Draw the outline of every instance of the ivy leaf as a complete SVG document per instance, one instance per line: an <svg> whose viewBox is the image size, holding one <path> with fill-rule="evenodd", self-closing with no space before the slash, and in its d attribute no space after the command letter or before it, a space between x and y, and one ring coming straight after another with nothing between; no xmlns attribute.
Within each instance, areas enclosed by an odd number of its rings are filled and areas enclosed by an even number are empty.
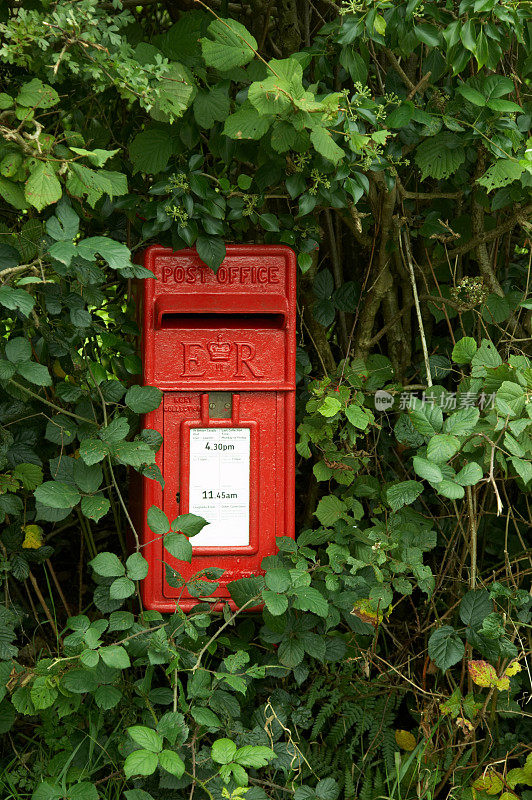
<svg viewBox="0 0 532 800"><path fill-rule="evenodd" d="M204 38L200 39L202 54L206 64L222 72L243 66L253 59L258 47L256 39L249 33L245 27L235 20L231 19L217 19L209 24L208 31L211 38Z"/></svg>
<svg viewBox="0 0 532 800"><path fill-rule="evenodd" d="M34 494L36 500L44 505L53 508L62 509L71 508L80 502L81 497L78 491L71 485L58 481L48 481L43 483L35 489Z"/></svg>
<svg viewBox="0 0 532 800"><path fill-rule="evenodd" d="M198 235L196 242L196 249L201 260L216 273L224 260L226 255L226 249L224 241L218 237L202 235Z"/></svg>
<svg viewBox="0 0 532 800"><path fill-rule="evenodd" d="M459 637L455 630L450 626L446 625L440 627L431 634L428 644L428 650L429 656L439 669L445 671L462 659L465 651L465 647L463 642Z"/></svg>
<svg viewBox="0 0 532 800"><path fill-rule="evenodd" d="M42 211L45 207L58 201L61 197L62 191L61 186L50 163L40 161L32 171L26 183L24 192L26 200L39 211Z"/></svg>

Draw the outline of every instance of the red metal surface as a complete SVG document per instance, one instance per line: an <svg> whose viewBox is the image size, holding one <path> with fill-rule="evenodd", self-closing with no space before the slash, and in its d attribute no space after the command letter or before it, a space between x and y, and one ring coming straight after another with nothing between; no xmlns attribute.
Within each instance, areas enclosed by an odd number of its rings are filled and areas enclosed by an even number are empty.
<svg viewBox="0 0 532 800"><path fill-rule="evenodd" d="M163 560L181 573L186 580L205 567L222 567L225 571L214 597L229 599L226 583L241 577L259 574L262 559L276 551L275 536L294 536L294 498L296 263L293 251L283 246L227 245L227 255L217 275L203 265L195 250L178 251L157 246L147 249L143 262L156 276L142 283L142 349L145 385L156 385L165 393L160 409L145 416L144 426L160 431L165 439L156 459L166 481L164 490L154 481L144 478L134 484L131 503L150 570L142 585L144 607L165 612L174 611L177 599L182 609L189 610L198 600L166 584ZM192 564L177 561L165 551L146 524L146 512L151 505L162 507L170 520L188 511L189 491L190 433L192 428L250 428L250 545L234 547L193 546ZM207 392L228 391L233 395L231 419L210 419Z"/></svg>

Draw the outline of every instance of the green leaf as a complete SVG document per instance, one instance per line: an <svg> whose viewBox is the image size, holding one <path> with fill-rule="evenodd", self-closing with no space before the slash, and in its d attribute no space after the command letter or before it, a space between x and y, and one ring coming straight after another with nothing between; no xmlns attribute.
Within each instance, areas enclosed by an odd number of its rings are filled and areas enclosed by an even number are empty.
<svg viewBox="0 0 532 800"><path fill-rule="evenodd" d="M414 32L418 40L430 47L439 47L442 42L441 35L437 27L427 23L421 23L414 26Z"/></svg>
<svg viewBox="0 0 532 800"><path fill-rule="evenodd" d="M131 665L130 659L128 654L124 647L117 645L111 645L104 647L100 647L98 652L106 665L113 668L122 670L130 667Z"/></svg>
<svg viewBox="0 0 532 800"><path fill-rule="evenodd" d="M511 101L500 99L494 99L492 100L488 100L487 105L490 109L499 112L519 113L523 113L522 107L515 103Z"/></svg>
<svg viewBox="0 0 532 800"><path fill-rule="evenodd" d="M360 430L366 430L370 422L370 418L365 409L355 404L351 404L346 409L345 414L350 423Z"/></svg>
<svg viewBox="0 0 532 800"><path fill-rule="evenodd" d="M267 570L265 574L265 582L267 587L274 592L283 592L290 587L292 583L289 570L285 567L275 567Z"/></svg>
<svg viewBox="0 0 532 800"><path fill-rule="evenodd" d="M462 499L465 493L462 486L452 480L445 479L434 486L439 494L453 500Z"/></svg>
<svg viewBox="0 0 532 800"><path fill-rule="evenodd" d="M197 91L192 73L182 64L177 62L170 62L165 72L158 82L156 100L150 111L151 116L158 121L171 122L175 119L181 117L193 100Z"/></svg>
<svg viewBox="0 0 532 800"><path fill-rule="evenodd" d="M290 635L281 642L278 648L278 656L280 663L287 667L292 668L297 666L303 659L305 651L300 641L292 635Z"/></svg>
<svg viewBox="0 0 532 800"><path fill-rule="evenodd" d="M169 128L168 130L160 128L149 127L135 136L129 147L130 158L134 168L134 172L143 172L149 174L156 174L165 169L174 149L174 141Z"/></svg>
<svg viewBox="0 0 532 800"><path fill-rule="evenodd" d="M486 106L486 98L478 91L472 87L466 84L461 84L457 88L458 93L467 100L474 105L482 107Z"/></svg>
<svg viewBox="0 0 532 800"><path fill-rule="evenodd" d="M71 485L58 481L48 481L43 483L35 489L34 494L36 500L44 505L53 508L62 509L71 508L80 502L81 497L78 491Z"/></svg>
<svg viewBox="0 0 532 800"><path fill-rule="evenodd" d="M322 126L317 126L311 131L310 136L311 142L317 152L321 154L326 159L336 165L343 158L345 154L343 150L334 140L330 131Z"/></svg>
<svg viewBox="0 0 532 800"><path fill-rule="evenodd" d="M134 413L143 414L148 413L158 408L162 399L162 393L159 388L152 386L145 386L133 385L127 392L125 398L125 403Z"/></svg>
<svg viewBox="0 0 532 800"><path fill-rule="evenodd" d="M427 446L427 457L430 461L439 463L449 461L458 451L460 447L460 441L454 436L446 434L440 434L431 438Z"/></svg>
<svg viewBox="0 0 532 800"><path fill-rule="evenodd" d="M149 527L156 535L161 536L169 532L170 527L170 523L165 513L155 505L153 505L148 509L147 516L147 522Z"/></svg>
<svg viewBox="0 0 532 800"><path fill-rule="evenodd" d="M415 429L425 437L433 436L441 431L443 424L443 414L441 408L428 402L423 402L414 397L412 408L409 412L409 417Z"/></svg>
<svg viewBox="0 0 532 800"><path fill-rule="evenodd" d="M127 779L134 775L140 775L147 776L154 773L158 764L158 758L156 753L143 749L132 752L125 760L124 767L124 771Z"/></svg>
<svg viewBox="0 0 532 800"><path fill-rule="evenodd" d="M431 177L441 180L450 177L461 165L465 159L465 150L456 135L450 132L444 132L423 141L416 149L415 160L422 173L422 180Z"/></svg>
<svg viewBox="0 0 532 800"><path fill-rule="evenodd" d="M34 78L29 82L24 84L21 88L16 100L19 105L32 108L35 107L45 109L49 108L55 105L59 102L59 96L55 90L47 84L43 84L41 80Z"/></svg>
<svg viewBox="0 0 532 800"><path fill-rule="evenodd" d="M146 464L153 464L155 461L155 455L151 447L147 443L137 440L130 442L119 442L112 447L112 452L116 459L120 461L124 464L138 468Z"/></svg>
<svg viewBox="0 0 532 800"><path fill-rule="evenodd" d="M58 201L61 197L62 192L60 184L50 163L40 161L32 171L26 183L24 192L26 200L39 211L42 211L45 207Z"/></svg>
<svg viewBox="0 0 532 800"><path fill-rule="evenodd" d="M496 160L488 169L477 181L481 185L485 187L488 192L504 187L519 179L523 173L525 168L518 162L514 160L500 158Z"/></svg>
<svg viewBox="0 0 532 800"><path fill-rule="evenodd" d="M278 594L273 591L267 590L263 590L262 595L265 604L269 612L274 616L282 615L288 609L288 598L283 594Z"/></svg>
<svg viewBox="0 0 532 800"><path fill-rule="evenodd" d="M128 434L130 429L127 420L123 417L115 417L109 425L100 429L99 434L101 439L110 444L115 444L123 440Z"/></svg>
<svg viewBox="0 0 532 800"><path fill-rule="evenodd" d="M103 473L101 467L98 465L87 466L82 459L76 459L73 468L73 476L76 483L81 491L89 493L96 491L99 487L103 479ZM60 423L63 424L62 418Z"/></svg>
<svg viewBox="0 0 532 800"><path fill-rule="evenodd" d="M451 415L445 420L444 427L444 433L456 436L467 435L471 434L479 419L480 413L478 408L471 407L460 409Z"/></svg>
<svg viewBox="0 0 532 800"><path fill-rule="evenodd" d="M336 398L327 395L318 407L318 412L323 416L327 418L335 416L341 408L342 406L341 402Z"/></svg>
<svg viewBox="0 0 532 800"><path fill-rule="evenodd" d="M504 381L496 393L495 405L497 409L503 416L512 418L520 415L524 408L526 400L526 394L524 389L519 384L509 381Z"/></svg>
<svg viewBox="0 0 532 800"><path fill-rule="evenodd" d="M329 495L322 498L319 502L316 511L314 512L321 524L325 527L332 527L345 513L347 509L346 505L344 502L334 495Z"/></svg>
<svg viewBox="0 0 532 800"><path fill-rule="evenodd" d="M28 340L21 337L16 337L9 340L5 347L5 352L7 357L12 363L17 364L23 363L29 360L32 354L30 342Z"/></svg>
<svg viewBox="0 0 532 800"><path fill-rule="evenodd" d="M459 610L461 621L468 626L476 627L480 625L483 621L493 610L493 604L488 591L481 589L469 591L462 599Z"/></svg>
<svg viewBox="0 0 532 800"><path fill-rule="evenodd" d="M124 600L134 594L135 590L135 585L133 581L126 577L118 577L111 585L109 591L111 599L116 600Z"/></svg>
<svg viewBox="0 0 532 800"><path fill-rule="evenodd" d="M110 508L110 501L104 494L99 493L89 496L83 497L81 501L81 510L84 516L97 522L104 516L107 514Z"/></svg>
<svg viewBox="0 0 532 800"><path fill-rule="evenodd" d="M386 498L392 510L397 511L405 505L409 505L415 501L423 491L423 484L415 481L406 481L388 487L386 491Z"/></svg>
<svg viewBox="0 0 532 800"><path fill-rule="evenodd" d="M230 103L227 83L222 83L213 87L207 91L199 91L196 96L193 106L194 115L197 123L202 127L207 129L212 127L216 121L222 122L229 116L230 110Z"/></svg>
<svg viewBox="0 0 532 800"><path fill-rule="evenodd" d="M21 289L17 289L7 286L0 286L0 304L11 310L19 310L24 316L28 317L35 305L35 298L30 295L27 291Z"/></svg>
<svg viewBox="0 0 532 800"><path fill-rule="evenodd" d="M386 127L392 129L399 129L407 126L411 120L414 114L414 106L410 101L402 104L391 112L386 118Z"/></svg>
<svg viewBox="0 0 532 800"><path fill-rule="evenodd" d="M452 359L455 363L460 364L470 363L477 350L477 346L475 340L471 337L463 337L456 342L452 352Z"/></svg>
<svg viewBox="0 0 532 800"><path fill-rule="evenodd" d="M254 598L259 597L264 587L264 579L259 576L251 576L232 581L227 584L227 588L234 603L239 608L245 605Z"/></svg>
<svg viewBox="0 0 532 800"><path fill-rule="evenodd" d="M97 574L103 577L119 577L125 575L125 567L119 559L114 553L106 552L102 552L89 562L89 564Z"/></svg>
<svg viewBox="0 0 532 800"><path fill-rule="evenodd" d="M271 761L276 758L275 752L270 748L263 746L246 745L237 749L234 755L233 760L242 766L249 768L260 768L265 766Z"/></svg>
<svg viewBox="0 0 532 800"><path fill-rule="evenodd" d="M190 563L192 558L192 546L188 539L183 534L172 532L166 535L164 539L164 548L175 558Z"/></svg>
<svg viewBox="0 0 532 800"><path fill-rule="evenodd" d="M439 483L443 478L441 470L437 465L424 458L416 456L413 459L414 470L418 476L432 483Z"/></svg>
<svg viewBox="0 0 532 800"><path fill-rule="evenodd" d="M428 647L429 656L438 668L445 671L459 662L463 658L465 650L464 644L454 629L450 626L444 625L433 632L429 638Z"/></svg>
<svg viewBox="0 0 532 800"><path fill-rule="evenodd" d="M209 523L201 517L191 513L178 516L175 520L172 521L171 526L172 531L178 531L184 534L188 537L192 537L196 535Z"/></svg>
<svg viewBox="0 0 532 800"><path fill-rule="evenodd" d="M13 475L16 479L20 481L25 490L32 491L36 489L43 481L43 472L40 466L30 463L19 463L15 468Z"/></svg>
<svg viewBox="0 0 532 800"><path fill-rule="evenodd" d="M462 43L465 48L475 54L476 48L476 31L473 19L468 19L462 27L460 31L460 36Z"/></svg>
<svg viewBox="0 0 532 800"><path fill-rule="evenodd" d="M124 244L104 236L95 236L87 238L81 240L78 245L78 254L83 258L89 261L95 261L98 255L102 257L108 264L110 268L119 270L131 267L131 254L129 248Z"/></svg>
<svg viewBox="0 0 532 800"><path fill-rule="evenodd" d="M257 140L262 138L269 129L272 120L260 115L251 105L247 105L226 118L223 132L227 136L234 140L248 139Z"/></svg>
<svg viewBox="0 0 532 800"><path fill-rule="evenodd" d="M135 742L141 747L154 753L160 753L163 747L163 740L161 735L156 731L145 726L138 725L127 728L128 733Z"/></svg>
<svg viewBox="0 0 532 800"><path fill-rule="evenodd" d="M321 617L327 617L329 609L329 604L325 597L321 594L319 590L310 586L300 586L293 589L294 602L293 603L294 607L304 611L309 611Z"/></svg>
<svg viewBox="0 0 532 800"><path fill-rule="evenodd" d="M149 567L149 563L139 552L133 553L127 558L126 565L127 577L133 580L143 580L148 575Z"/></svg>
<svg viewBox="0 0 532 800"><path fill-rule="evenodd" d="M14 182L4 177L0 176L0 194L10 205L19 210L24 210L27 208L28 204L26 200L24 192L20 184Z"/></svg>
<svg viewBox="0 0 532 800"><path fill-rule="evenodd" d="M220 720L216 714L212 711L210 709L198 706L193 706L190 713L197 723L206 727L218 729L222 727Z"/></svg>
<svg viewBox="0 0 532 800"><path fill-rule="evenodd" d="M212 236L198 235L196 242L196 248L200 259L216 273L224 260L226 255L226 249L224 241L218 237Z"/></svg>
<svg viewBox="0 0 532 800"><path fill-rule="evenodd" d="M51 386L53 382L47 367L32 361L28 361L17 365L17 373L31 383L40 386Z"/></svg>
<svg viewBox="0 0 532 800"><path fill-rule="evenodd" d="M483 477L483 471L477 462L470 462L465 465L458 473L454 479L456 482L462 486L472 486L479 482Z"/></svg>
<svg viewBox="0 0 532 800"><path fill-rule="evenodd" d="M109 451L107 445L98 439L85 439L80 443L79 453L84 462L88 465L93 465L103 460Z"/></svg>
<svg viewBox="0 0 532 800"><path fill-rule="evenodd" d="M212 746L211 751L211 757L214 762L221 764L227 764L234 760L234 757L237 750L236 744L228 738L223 738L215 741Z"/></svg>
<svg viewBox="0 0 532 800"><path fill-rule="evenodd" d="M206 64L222 72L231 70L236 67L243 66L253 59L258 47L256 39L249 33L245 27L235 20L231 19L217 19L209 24L208 31L211 38L204 38L200 39L202 54Z"/></svg>
<svg viewBox="0 0 532 800"><path fill-rule="evenodd" d="M159 754L158 758L160 767L178 778L179 778L184 774L185 768L185 764L177 752L167 749L163 749Z"/></svg>

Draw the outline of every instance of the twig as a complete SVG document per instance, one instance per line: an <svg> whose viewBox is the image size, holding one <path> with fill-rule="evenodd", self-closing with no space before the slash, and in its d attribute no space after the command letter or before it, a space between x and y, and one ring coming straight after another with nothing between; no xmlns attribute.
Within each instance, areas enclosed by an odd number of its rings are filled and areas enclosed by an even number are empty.
<svg viewBox="0 0 532 800"><path fill-rule="evenodd" d="M418 322L427 377L427 384L429 388L433 386L432 381L429 357L420 305L415 278L412 256L408 234L403 234L404 244L404 253L406 257L406 262L408 267ZM399 230L399 242L401 245L401 233Z"/></svg>

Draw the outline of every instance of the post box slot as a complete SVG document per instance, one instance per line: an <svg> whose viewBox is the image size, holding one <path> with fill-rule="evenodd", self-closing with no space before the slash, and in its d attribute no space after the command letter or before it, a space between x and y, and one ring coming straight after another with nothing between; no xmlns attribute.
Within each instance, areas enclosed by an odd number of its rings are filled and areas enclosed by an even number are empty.
<svg viewBox="0 0 532 800"><path fill-rule="evenodd" d="M162 313L160 317L160 329L187 329L191 328L198 329L228 328L239 329L282 329L285 325L286 319L283 313L265 314L236 313L226 314L220 311L211 313Z"/></svg>

